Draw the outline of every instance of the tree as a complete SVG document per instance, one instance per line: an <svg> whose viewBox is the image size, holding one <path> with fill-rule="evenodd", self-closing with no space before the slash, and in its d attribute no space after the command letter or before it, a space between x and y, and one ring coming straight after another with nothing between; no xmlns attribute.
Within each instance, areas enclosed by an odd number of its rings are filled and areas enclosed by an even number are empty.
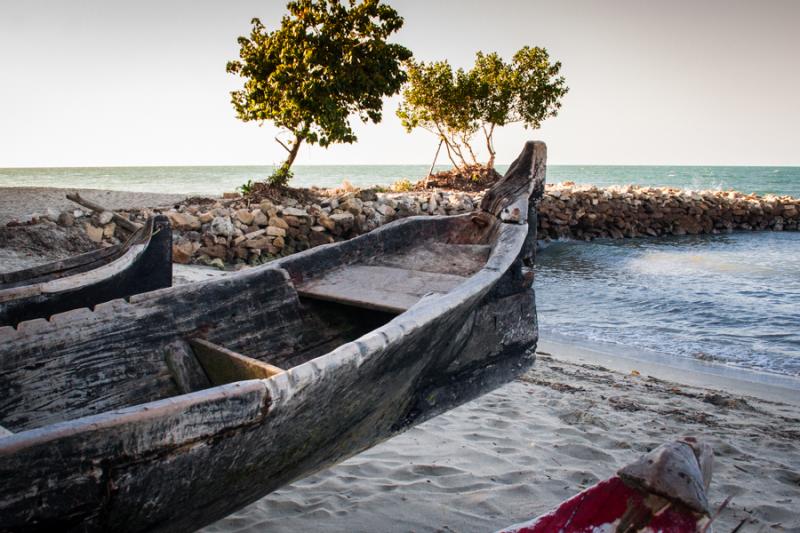
<svg viewBox="0 0 800 533"><path fill-rule="evenodd" d="M239 37L240 59L227 63L227 71L245 78L243 89L231 93L233 105L239 118L244 121L270 121L291 134L292 138L288 143L275 139L288 153L287 159L270 178L272 185L285 185L291 177L290 169L303 142L325 147L335 143L354 143L357 139L348 118L356 113L363 122L381 122L383 98L398 92L407 78L400 64L411 58L411 52L401 45L388 43L387 38L402 27L403 20L394 9L376 0L346 0L298 0L287 3L289 14L282 18L280 28L269 32L258 18L252 19L252 30L249 37Z"/></svg>
<svg viewBox="0 0 800 533"><path fill-rule="evenodd" d="M496 53L485 54L478 51L473 69L467 71L460 69L453 71L448 62L419 63L409 60L406 67L409 81L403 92L403 100L397 113L408 132L418 126L436 134L445 146L455 167L465 167L477 163L472 139L480 130L483 134L488 155L487 168L493 168L495 160L493 137L496 127L518 122L535 129L539 128L543 120L556 115L561 106L561 99L568 91L564 77L560 75L561 62L551 62L546 49L526 46L514 54L511 62L507 63Z"/></svg>

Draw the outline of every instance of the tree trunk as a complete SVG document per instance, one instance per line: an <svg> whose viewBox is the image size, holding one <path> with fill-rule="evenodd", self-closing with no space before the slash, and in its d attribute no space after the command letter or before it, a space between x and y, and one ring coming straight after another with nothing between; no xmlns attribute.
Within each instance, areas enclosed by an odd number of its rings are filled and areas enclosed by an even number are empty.
<svg viewBox="0 0 800 533"><path fill-rule="evenodd" d="M295 139L292 145L287 158L282 167L288 171L295 160L298 153L300 145L303 141L303 137L295 134Z"/></svg>
<svg viewBox="0 0 800 533"><path fill-rule="evenodd" d="M495 161L495 151L493 147L492 137L493 137L494 124L492 124L488 132L484 126L483 129L486 139L487 151L488 149L489 157L487 164L487 169L493 169Z"/></svg>

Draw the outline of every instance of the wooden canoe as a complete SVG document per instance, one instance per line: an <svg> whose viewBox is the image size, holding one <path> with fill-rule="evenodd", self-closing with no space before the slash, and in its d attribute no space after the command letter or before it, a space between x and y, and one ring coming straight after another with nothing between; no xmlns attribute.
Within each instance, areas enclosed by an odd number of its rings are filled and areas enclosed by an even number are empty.
<svg viewBox="0 0 800 533"><path fill-rule="evenodd" d="M150 219L123 244L112 246L32 268L0 274L0 326L15 326L21 322L39 318L44 318L73 309L85 307L92 308L99 303L171 286L172 282L171 241L170 223L165 216L159 215Z"/></svg>
<svg viewBox="0 0 800 533"><path fill-rule="evenodd" d="M690 437L660 446L635 462L623 468L614 476L598 483L564 502L553 511L526 522L502 530L497 533L590 533L594 532L621 533L696 533L709 531L710 515L706 492L710 486L713 454L710 446Z"/></svg>
<svg viewBox="0 0 800 533"><path fill-rule="evenodd" d="M531 366L538 336L531 267L535 246L536 206L544 187L546 151L544 143L530 141L503 179L485 195L479 210L467 215L404 218L346 242L325 245L220 279L164 289L69 312L0 329L0 424L9 432L0 441L0 524L7 531L190 531L214 521L284 485L343 460L421 422L515 378Z"/></svg>

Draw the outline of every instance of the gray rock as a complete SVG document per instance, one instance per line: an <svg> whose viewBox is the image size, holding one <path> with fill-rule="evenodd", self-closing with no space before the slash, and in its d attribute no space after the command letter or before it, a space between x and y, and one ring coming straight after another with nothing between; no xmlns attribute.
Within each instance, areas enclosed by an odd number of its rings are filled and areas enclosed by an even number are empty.
<svg viewBox="0 0 800 533"><path fill-rule="evenodd" d="M211 233L215 235L229 237L235 234L235 227L230 218L226 217L218 216L212 220L210 229Z"/></svg>

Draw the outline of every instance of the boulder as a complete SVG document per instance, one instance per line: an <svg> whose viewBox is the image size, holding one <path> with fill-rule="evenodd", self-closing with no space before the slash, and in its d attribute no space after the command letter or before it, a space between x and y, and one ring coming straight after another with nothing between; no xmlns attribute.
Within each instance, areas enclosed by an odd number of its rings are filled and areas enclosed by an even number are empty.
<svg viewBox="0 0 800 533"><path fill-rule="evenodd" d="M215 235L223 236L228 237L232 236L235 232L235 228L231 220L227 217L218 216L213 219L211 223L210 232Z"/></svg>

